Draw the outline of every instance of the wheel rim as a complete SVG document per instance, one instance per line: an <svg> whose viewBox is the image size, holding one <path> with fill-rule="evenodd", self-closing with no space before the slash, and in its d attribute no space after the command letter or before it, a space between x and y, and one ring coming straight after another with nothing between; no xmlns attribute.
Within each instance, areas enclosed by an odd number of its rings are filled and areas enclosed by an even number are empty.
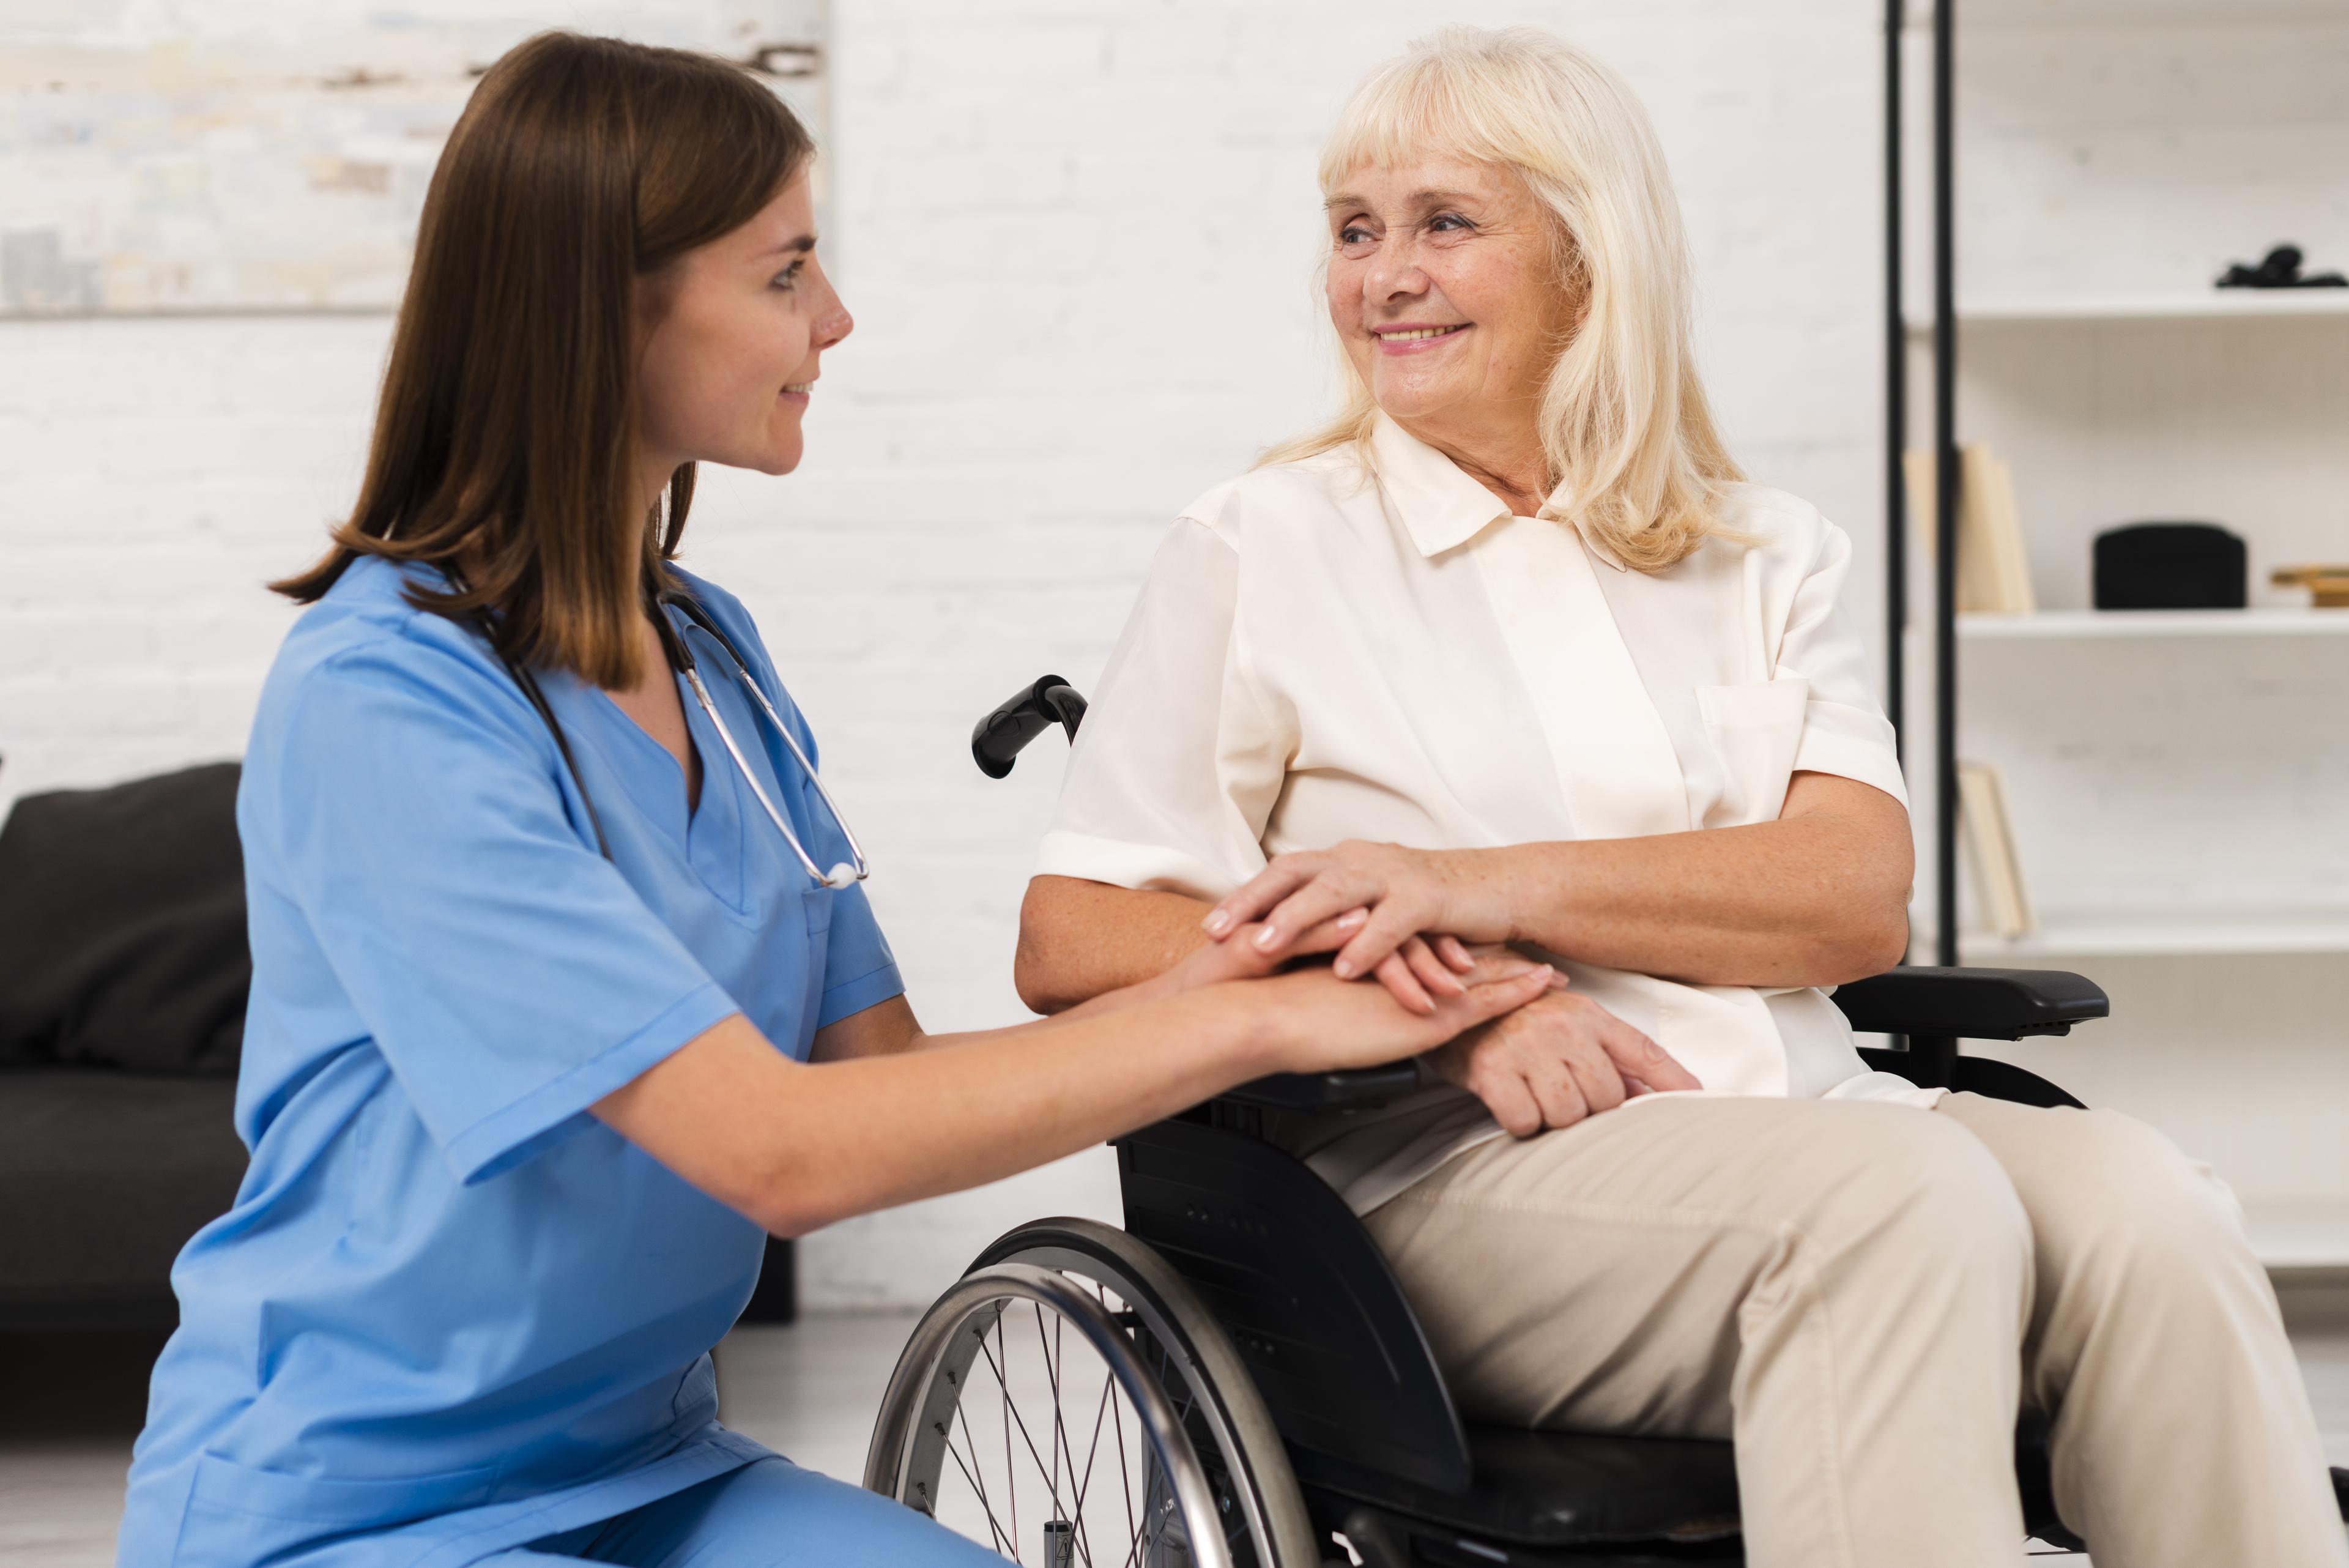
<svg viewBox="0 0 2349 1568"><path fill-rule="evenodd" d="M925 1512L1016 1561L1061 1568L1235 1568L1215 1490L1185 1428L1193 1412L1167 1392L1134 1336L1149 1337L1132 1314L1112 1309L1099 1285L1089 1288L1049 1267L1003 1262L975 1270L942 1296L919 1323L893 1376L868 1458L865 1486Z"/></svg>
<svg viewBox="0 0 2349 1568"><path fill-rule="evenodd" d="M1136 1339L1153 1375L1192 1396L1185 1413L1186 1428L1216 1492L1228 1548L1242 1568L1315 1568L1324 1557L1289 1465L1284 1442L1229 1338L1178 1273L1154 1250L1122 1230L1088 1220L1067 1218L1035 1221L1009 1232L982 1253L978 1263L1027 1262L1091 1282L1097 1296L1105 1289L1140 1324Z"/></svg>

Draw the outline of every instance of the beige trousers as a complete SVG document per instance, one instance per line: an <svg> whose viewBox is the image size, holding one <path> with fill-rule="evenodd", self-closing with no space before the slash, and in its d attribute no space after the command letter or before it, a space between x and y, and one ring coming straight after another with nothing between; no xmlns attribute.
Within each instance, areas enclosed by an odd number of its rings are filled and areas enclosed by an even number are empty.
<svg viewBox="0 0 2349 1568"><path fill-rule="evenodd" d="M2013 1568L2023 1539L2011 1445L2021 1403L2049 1412L2055 1502L2102 1568L2342 1568L2349 1560L2310 1407L2266 1276L2249 1251L2231 1195L2157 1132L2116 1112L2040 1109L1958 1094L1932 1112L1883 1103L1666 1096L1533 1138L1481 1145L1369 1215L1468 1418L1575 1429L1735 1438L1747 1548L1754 1568Z"/></svg>

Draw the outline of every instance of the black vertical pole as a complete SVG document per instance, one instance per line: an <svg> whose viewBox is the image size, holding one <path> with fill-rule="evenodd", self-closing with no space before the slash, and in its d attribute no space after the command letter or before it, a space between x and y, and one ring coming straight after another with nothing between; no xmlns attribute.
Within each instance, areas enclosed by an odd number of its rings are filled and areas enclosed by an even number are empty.
<svg viewBox="0 0 2349 1568"><path fill-rule="evenodd" d="M1955 627L1958 524L1961 490L1956 436L1956 311L1954 296L1953 109L1954 0L1937 0L1934 12L1933 120L1934 161L1934 325L1936 517L1935 587L1937 962L1947 967L1958 964L1956 835L1957 818L1956 648Z"/></svg>
<svg viewBox="0 0 2349 1568"><path fill-rule="evenodd" d="M1885 0L1884 26L1885 118L1884 166L1885 170L1886 513L1886 629L1887 711L1894 732L1897 754L1905 753L1905 637L1908 617L1907 513L1903 458L1907 444L1906 328L1903 296L1903 201L1902 30L1906 0Z"/></svg>

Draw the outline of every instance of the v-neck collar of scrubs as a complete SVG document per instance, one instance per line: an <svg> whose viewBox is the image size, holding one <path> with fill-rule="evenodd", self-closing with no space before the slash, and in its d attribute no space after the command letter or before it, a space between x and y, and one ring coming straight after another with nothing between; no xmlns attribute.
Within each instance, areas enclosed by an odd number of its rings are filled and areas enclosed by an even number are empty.
<svg viewBox="0 0 2349 1568"><path fill-rule="evenodd" d="M701 788L698 794L692 789L688 764L681 761L605 689L595 688L595 694L617 712L618 716L678 768L678 794L683 805L683 817L688 826L698 816L702 798L708 794L713 770L699 735L693 732L697 704L692 698L682 677L672 670L670 680L678 700L681 719L686 725L693 754L692 766L698 766L701 774Z"/></svg>
<svg viewBox="0 0 2349 1568"><path fill-rule="evenodd" d="M688 803L686 776L676 757L604 691L583 682L572 682L577 708L592 721L584 727L641 812L710 895L740 917L756 917L758 902L746 862L751 851L749 814L754 808L737 767L709 720L679 677L673 675L689 738L700 760L702 775L699 802ZM744 737L747 714L729 712L726 719L739 738ZM766 748L748 747L745 753L755 763ZM712 702L726 701L722 686L712 690Z"/></svg>

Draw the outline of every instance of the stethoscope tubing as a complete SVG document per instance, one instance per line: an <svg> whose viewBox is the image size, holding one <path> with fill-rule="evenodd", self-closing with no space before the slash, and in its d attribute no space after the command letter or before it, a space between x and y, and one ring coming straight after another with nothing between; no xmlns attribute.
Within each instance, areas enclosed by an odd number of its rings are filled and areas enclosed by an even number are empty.
<svg viewBox="0 0 2349 1568"><path fill-rule="evenodd" d="M808 876L821 886L838 890L865 880L870 869L861 845L807 754L758 683L736 645L697 602L683 593L663 592L657 595L651 607L666 660L674 673L683 677L745 784ZM736 677L801 767L847 844L852 859L825 869L818 866L761 783L710 696L689 647L666 611L672 607L722 649L733 664ZM532 670L502 654L500 659L553 734L563 761L583 801L601 855L610 860L611 853L598 814L562 726Z"/></svg>

